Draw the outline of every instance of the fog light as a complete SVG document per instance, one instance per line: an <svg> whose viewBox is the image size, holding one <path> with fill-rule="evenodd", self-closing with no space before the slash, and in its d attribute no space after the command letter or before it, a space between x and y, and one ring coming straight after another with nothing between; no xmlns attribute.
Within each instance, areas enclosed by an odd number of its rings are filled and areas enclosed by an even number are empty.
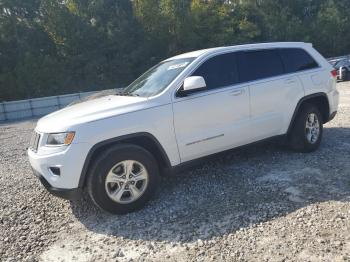
<svg viewBox="0 0 350 262"><path fill-rule="evenodd" d="M49 168L52 173L57 176L60 176L60 168L58 167L51 167Z"/></svg>

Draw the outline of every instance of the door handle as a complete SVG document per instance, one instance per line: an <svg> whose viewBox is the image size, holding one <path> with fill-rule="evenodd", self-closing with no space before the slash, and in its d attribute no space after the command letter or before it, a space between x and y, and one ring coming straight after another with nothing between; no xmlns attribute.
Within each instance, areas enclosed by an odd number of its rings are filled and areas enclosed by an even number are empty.
<svg viewBox="0 0 350 262"><path fill-rule="evenodd" d="M297 82L293 79L286 79L285 82L285 84L293 84Z"/></svg>
<svg viewBox="0 0 350 262"><path fill-rule="evenodd" d="M235 90L230 92L229 94L232 96L238 96L244 93L244 90L242 89L238 89L240 90Z"/></svg>

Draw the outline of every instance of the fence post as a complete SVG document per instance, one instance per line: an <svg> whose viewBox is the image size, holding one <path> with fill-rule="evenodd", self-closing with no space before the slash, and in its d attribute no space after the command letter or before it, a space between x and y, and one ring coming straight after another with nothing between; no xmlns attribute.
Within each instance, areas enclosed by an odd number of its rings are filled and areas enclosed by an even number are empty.
<svg viewBox="0 0 350 262"><path fill-rule="evenodd" d="M2 106L4 118L4 121L8 120L7 119L7 115L6 108L4 102L1 103Z"/></svg>
<svg viewBox="0 0 350 262"><path fill-rule="evenodd" d="M59 110L61 108L60 97L61 96L56 96L57 104Z"/></svg>
<svg viewBox="0 0 350 262"><path fill-rule="evenodd" d="M30 106L31 116L32 117L34 117L35 116L33 110L32 101L30 98L28 101Z"/></svg>

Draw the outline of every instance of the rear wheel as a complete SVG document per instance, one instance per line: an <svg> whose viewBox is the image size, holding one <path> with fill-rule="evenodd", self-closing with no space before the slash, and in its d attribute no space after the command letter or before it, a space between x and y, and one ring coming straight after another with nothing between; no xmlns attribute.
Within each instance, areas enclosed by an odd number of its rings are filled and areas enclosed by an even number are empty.
<svg viewBox="0 0 350 262"><path fill-rule="evenodd" d="M157 162L151 154L146 150L140 147L133 145L118 145L109 149L96 159L89 173L87 184L87 189L88 193L95 204L102 209L115 214L122 214L134 211L143 207L152 196L157 187L159 179L159 174Z"/></svg>
<svg viewBox="0 0 350 262"><path fill-rule="evenodd" d="M311 104L305 104L299 111L297 116L295 120L291 131L289 135L289 143L292 149L296 151L303 152L310 152L314 151L318 148L320 144L322 139L323 129L323 121L322 116L320 112L317 107Z"/></svg>

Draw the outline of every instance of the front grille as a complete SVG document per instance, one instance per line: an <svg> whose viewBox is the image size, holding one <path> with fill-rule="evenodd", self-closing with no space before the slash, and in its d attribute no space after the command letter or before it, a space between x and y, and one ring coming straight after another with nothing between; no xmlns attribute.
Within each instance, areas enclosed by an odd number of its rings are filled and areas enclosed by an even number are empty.
<svg viewBox="0 0 350 262"><path fill-rule="evenodd" d="M31 139L29 147L32 151L37 152L39 144L40 138L40 134L35 131L34 131L32 136Z"/></svg>

